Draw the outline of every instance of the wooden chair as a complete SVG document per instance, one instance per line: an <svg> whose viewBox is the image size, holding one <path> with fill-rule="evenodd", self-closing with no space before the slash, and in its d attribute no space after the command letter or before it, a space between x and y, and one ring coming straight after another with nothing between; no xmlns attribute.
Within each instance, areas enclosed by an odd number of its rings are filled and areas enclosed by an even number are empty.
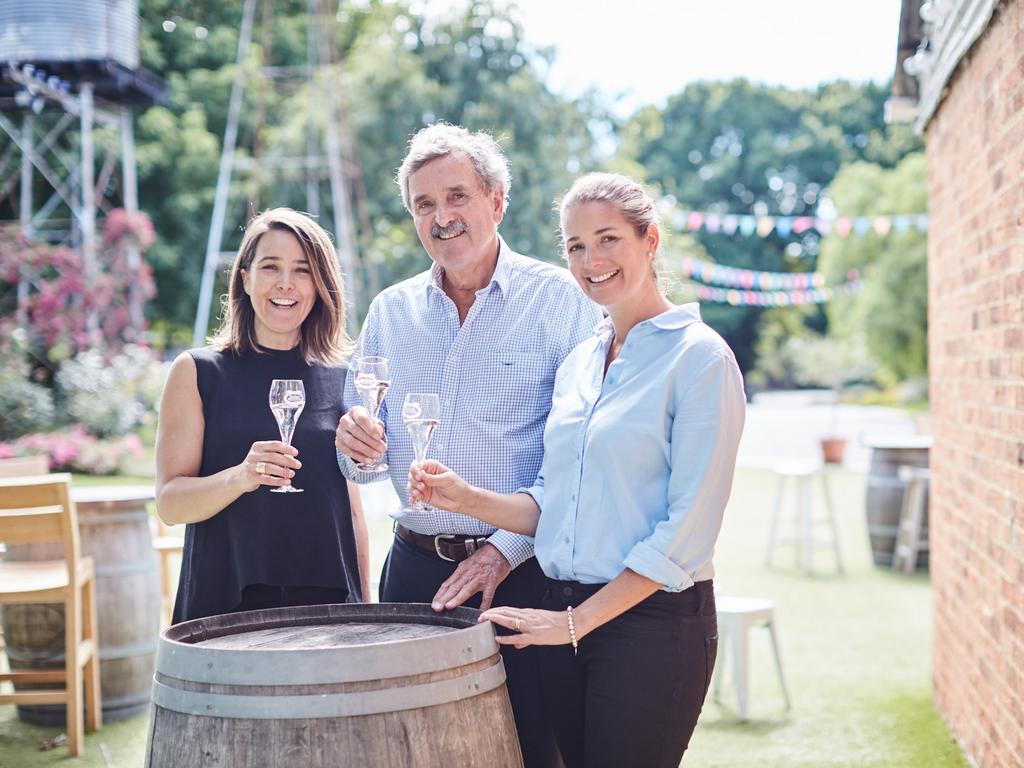
<svg viewBox="0 0 1024 768"><path fill-rule="evenodd" d="M169 526L157 517L153 517L155 524L153 534L153 548L159 554L162 594L162 619L165 626L169 626L171 622L177 580L172 566L174 558L181 555L184 541L182 537L171 533L172 529L179 526Z"/></svg>
<svg viewBox="0 0 1024 768"><path fill-rule="evenodd" d="M65 704L69 754L74 757L81 753L84 740L82 711L84 701L86 729L95 730L102 727L94 569L92 558L80 556L78 524L74 503L70 499L70 474L0 479L0 540L8 544L23 544L52 541L61 542L63 549L63 560L0 562L0 604L62 603L65 610L65 669L27 669L0 674L0 680L20 684L64 683L63 689L19 691L0 695L0 704Z"/></svg>
<svg viewBox="0 0 1024 768"><path fill-rule="evenodd" d="M34 456L0 459L0 478L46 475L49 471L49 459L43 455Z"/></svg>

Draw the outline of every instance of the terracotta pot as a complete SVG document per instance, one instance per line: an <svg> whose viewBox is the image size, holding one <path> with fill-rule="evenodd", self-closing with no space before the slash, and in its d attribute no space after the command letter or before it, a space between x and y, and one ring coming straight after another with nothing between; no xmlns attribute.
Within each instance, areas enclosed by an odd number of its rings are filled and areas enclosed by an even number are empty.
<svg viewBox="0 0 1024 768"><path fill-rule="evenodd" d="M846 439L838 437L827 437L820 440L824 463L837 464L841 464L843 460L846 443Z"/></svg>

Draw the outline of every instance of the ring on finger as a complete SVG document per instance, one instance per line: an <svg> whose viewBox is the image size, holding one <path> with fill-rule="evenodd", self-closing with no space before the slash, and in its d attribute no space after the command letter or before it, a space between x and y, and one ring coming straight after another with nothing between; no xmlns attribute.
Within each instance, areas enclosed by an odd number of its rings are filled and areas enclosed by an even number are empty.
<svg viewBox="0 0 1024 768"><path fill-rule="evenodd" d="M255 464L255 470L257 474L264 475L266 474L266 462L260 461Z"/></svg>
<svg viewBox="0 0 1024 768"><path fill-rule="evenodd" d="M521 620L519 617L515 617L513 625L514 632L521 632Z"/></svg>

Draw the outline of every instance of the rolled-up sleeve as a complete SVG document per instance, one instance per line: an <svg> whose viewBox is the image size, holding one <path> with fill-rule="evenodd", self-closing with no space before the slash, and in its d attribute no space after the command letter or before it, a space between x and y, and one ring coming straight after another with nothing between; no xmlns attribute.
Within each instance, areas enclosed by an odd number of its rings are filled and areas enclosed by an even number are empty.
<svg viewBox="0 0 1024 768"><path fill-rule="evenodd" d="M663 585L667 591L680 591L692 586L696 569L711 558L731 489L739 443L745 418L745 399L741 374L731 354L717 351L702 369L695 374L681 374L674 390L674 411L672 416L667 516L656 524L650 535L635 544L626 557L624 566Z"/></svg>

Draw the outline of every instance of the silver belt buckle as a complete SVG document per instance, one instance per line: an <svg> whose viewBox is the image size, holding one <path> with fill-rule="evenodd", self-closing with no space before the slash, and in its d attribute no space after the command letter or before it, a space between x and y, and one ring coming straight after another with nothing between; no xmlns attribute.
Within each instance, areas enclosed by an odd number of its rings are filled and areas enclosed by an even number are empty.
<svg viewBox="0 0 1024 768"><path fill-rule="evenodd" d="M449 562L457 562L456 560L445 555L441 552L439 544L441 540L454 540L456 535L450 534L439 534L434 536L434 545L436 554L442 559Z"/></svg>

